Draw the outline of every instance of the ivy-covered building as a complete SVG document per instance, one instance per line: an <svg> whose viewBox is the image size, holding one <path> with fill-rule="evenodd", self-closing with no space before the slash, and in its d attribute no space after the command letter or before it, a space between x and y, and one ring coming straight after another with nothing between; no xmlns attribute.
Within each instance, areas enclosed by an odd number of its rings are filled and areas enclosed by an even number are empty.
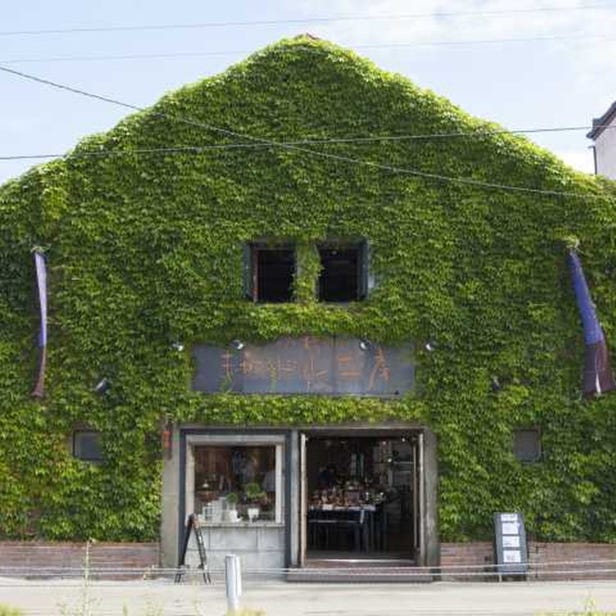
<svg viewBox="0 0 616 616"><path fill-rule="evenodd" d="M212 559L233 548L255 567L282 568L331 557L364 556L437 566L440 543L490 539L495 511L523 512L529 536L546 541L616 541L616 475L616 397L583 398L580 385L584 340L566 261L567 247L576 241L607 340L616 336L615 244L616 196L612 183L573 171L548 152L485 121L472 118L446 100L329 43L302 36L267 47L223 73L167 95L150 109L131 115L107 133L86 138L65 158L37 167L0 188L0 533L5 538L161 541L164 565L177 563L186 516L198 513ZM47 302L45 346L37 349L41 303Z"/></svg>

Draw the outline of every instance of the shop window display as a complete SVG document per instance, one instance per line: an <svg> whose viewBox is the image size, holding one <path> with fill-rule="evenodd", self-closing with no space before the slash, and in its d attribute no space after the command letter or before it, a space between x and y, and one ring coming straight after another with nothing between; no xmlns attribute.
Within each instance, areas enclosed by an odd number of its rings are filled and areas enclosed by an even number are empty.
<svg viewBox="0 0 616 616"><path fill-rule="evenodd" d="M233 522L261 520L275 521L276 515L276 446L195 446L194 451L195 475L195 511L202 515L205 522Z"/></svg>

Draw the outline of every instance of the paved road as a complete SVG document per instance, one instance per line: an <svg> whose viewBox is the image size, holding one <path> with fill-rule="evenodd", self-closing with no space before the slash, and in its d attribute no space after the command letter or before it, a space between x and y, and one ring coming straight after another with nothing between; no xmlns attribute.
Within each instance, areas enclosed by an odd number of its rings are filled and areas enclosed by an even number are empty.
<svg viewBox="0 0 616 616"><path fill-rule="evenodd" d="M597 609L616 612L616 585L613 581L466 583L443 582L416 584L305 584L245 580L242 606L263 609L268 616L326 616L481 615L495 614L508 616L537 615L544 616L548 613L578 611L582 613L590 597ZM209 586L197 583L174 584L168 581L94 582L85 587L82 581L60 580L33 581L3 578L0 582L0 603L23 608L26 615L69 616L223 616L226 610L224 586L219 582Z"/></svg>

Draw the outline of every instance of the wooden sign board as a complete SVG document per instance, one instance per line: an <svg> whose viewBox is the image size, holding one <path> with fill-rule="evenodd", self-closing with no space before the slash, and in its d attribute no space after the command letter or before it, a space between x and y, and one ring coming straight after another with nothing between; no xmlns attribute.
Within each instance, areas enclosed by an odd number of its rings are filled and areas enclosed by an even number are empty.
<svg viewBox="0 0 616 616"><path fill-rule="evenodd" d="M192 383L193 390L210 393L231 392L249 394L310 394L384 396L396 397L412 389L414 384L414 363L411 343L400 347L389 347L355 339L333 337L323 338L305 336L297 338L281 338L272 343L264 345L241 345L240 349L233 347L218 347L205 344L195 345L192 350L193 357L196 368Z"/></svg>
<svg viewBox="0 0 616 616"><path fill-rule="evenodd" d="M494 513L495 537L495 562L499 580L507 576L525 577L528 571L528 554L525 529L522 513Z"/></svg>

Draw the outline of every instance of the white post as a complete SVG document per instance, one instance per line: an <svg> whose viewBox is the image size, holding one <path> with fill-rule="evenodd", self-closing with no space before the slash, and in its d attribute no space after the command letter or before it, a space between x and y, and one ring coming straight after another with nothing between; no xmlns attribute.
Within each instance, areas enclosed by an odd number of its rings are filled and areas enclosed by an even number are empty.
<svg viewBox="0 0 616 616"><path fill-rule="evenodd" d="M239 599L242 593L241 574L240 557L232 554L225 555L225 576L226 592L228 611L232 614L236 613L239 609Z"/></svg>

